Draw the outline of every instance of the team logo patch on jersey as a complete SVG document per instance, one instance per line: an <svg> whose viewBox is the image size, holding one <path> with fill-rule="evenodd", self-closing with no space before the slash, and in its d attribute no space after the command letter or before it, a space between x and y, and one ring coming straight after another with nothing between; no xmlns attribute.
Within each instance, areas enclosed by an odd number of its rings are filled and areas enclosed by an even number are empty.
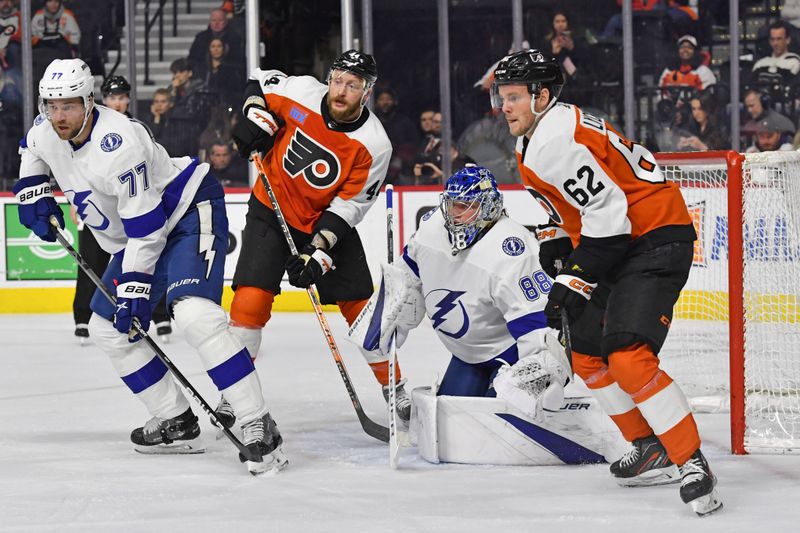
<svg viewBox="0 0 800 533"><path fill-rule="evenodd" d="M122 137L116 133L108 133L102 138L100 145L102 150L106 152L110 152L114 151L120 147L123 141Z"/></svg>
<svg viewBox="0 0 800 533"><path fill-rule="evenodd" d="M35 118L34 123L35 124L33 125L38 126L43 123L46 119L45 115L44 114L40 114Z"/></svg>
<svg viewBox="0 0 800 533"><path fill-rule="evenodd" d="M301 124L305 124L304 123L308 115L308 113L301 110L295 106L292 106L289 114L291 118L295 120Z"/></svg>
<svg viewBox="0 0 800 533"><path fill-rule="evenodd" d="M283 160L283 166L288 175L294 178L301 174L309 185L318 189L323 189L331 186L339 179L341 166L338 157L332 152L305 134L298 127L295 131Z"/></svg>
<svg viewBox="0 0 800 533"><path fill-rule="evenodd" d="M507 255L512 256L518 256L522 254L525 249L525 245L521 238L514 236L512 236L505 239L502 244L502 249Z"/></svg>
<svg viewBox="0 0 800 533"><path fill-rule="evenodd" d="M431 306L426 303L426 307L431 308L436 308L436 312L431 315L432 324L434 329L440 333L449 337L456 339L463 337L469 329L470 321L465 306L460 300L461 296L465 294L465 291L452 291L448 289L436 289L429 292L426 296L426 302L431 301L437 302Z"/></svg>

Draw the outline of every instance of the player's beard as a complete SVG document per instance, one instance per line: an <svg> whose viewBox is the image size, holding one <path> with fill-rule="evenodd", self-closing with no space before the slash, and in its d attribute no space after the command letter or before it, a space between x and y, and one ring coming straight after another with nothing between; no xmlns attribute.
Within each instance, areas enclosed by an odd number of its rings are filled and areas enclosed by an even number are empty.
<svg viewBox="0 0 800 533"><path fill-rule="evenodd" d="M360 115L360 109L361 107L360 100L351 105L347 105L347 102L343 99L336 99L329 96L327 104L330 115L337 122L354 122ZM347 107L342 111L334 109L332 105L332 101L344 103Z"/></svg>
<svg viewBox="0 0 800 533"><path fill-rule="evenodd" d="M70 128L68 123L58 124L52 123L53 128L56 133L61 140L71 140L77 136L80 132L83 126L82 122L76 126ZM69 129L63 130L59 129L59 126L65 126Z"/></svg>

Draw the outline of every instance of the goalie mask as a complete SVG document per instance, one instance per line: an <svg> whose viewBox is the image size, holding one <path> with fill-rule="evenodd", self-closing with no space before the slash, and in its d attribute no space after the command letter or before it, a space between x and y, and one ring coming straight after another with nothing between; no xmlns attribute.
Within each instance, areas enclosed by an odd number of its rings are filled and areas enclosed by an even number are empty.
<svg viewBox="0 0 800 533"><path fill-rule="evenodd" d="M494 71L494 82L490 90L490 95L492 107L499 109L503 107L503 101L499 94L499 85L526 85L531 96L531 111L537 116L543 114L555 104L563 88L565 80L561 67L557 59L551 55L543 53L536 49L530 49L514 53L503 58L498 64ZM547 88L551 95L550 101L546 109L538 114L534 109L534 103L543 88Z"/></svg>
<svg viewBox="0 0 800 533"><path fill-rule="evenodd" d="M454 255L474 244L503 214L503 200L494 176L488 168L472 165L459 170L448 179L444 191L440 197L440 209L443 215Z"/></svg>

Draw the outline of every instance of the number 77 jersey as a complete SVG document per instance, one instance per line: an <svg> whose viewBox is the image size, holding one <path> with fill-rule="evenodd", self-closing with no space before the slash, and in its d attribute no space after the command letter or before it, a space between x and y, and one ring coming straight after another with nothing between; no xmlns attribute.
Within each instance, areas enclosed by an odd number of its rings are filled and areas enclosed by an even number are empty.
<svg viewBox="0 0 800 533"><path fill-rule="evenodd" d="M627 235L633 240L658 228L675 233L675 240L694 240L692 221L677 185L666 180L653 155L640 144L627 140L603 120L586 113L573 105L559 104L547 112L536 127L530 141L524 135L517 140L516 153L523 184L545 210L553 221L563 228L577 245L581 236L597 239Z"/></svg>

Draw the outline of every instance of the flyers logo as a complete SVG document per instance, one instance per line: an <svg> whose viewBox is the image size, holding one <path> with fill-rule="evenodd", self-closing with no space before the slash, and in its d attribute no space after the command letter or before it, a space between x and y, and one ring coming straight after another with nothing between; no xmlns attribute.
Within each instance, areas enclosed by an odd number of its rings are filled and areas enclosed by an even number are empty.
<svg viewBox="0 0 800 533"><path fill-rule="evenodd" d="M283 166L288 175L295 178L302 173L307 183L314 188L323 189L331 186L339 179L341 166L337 156L305 134L299 128L296 129L283 159Z"/></svg>

